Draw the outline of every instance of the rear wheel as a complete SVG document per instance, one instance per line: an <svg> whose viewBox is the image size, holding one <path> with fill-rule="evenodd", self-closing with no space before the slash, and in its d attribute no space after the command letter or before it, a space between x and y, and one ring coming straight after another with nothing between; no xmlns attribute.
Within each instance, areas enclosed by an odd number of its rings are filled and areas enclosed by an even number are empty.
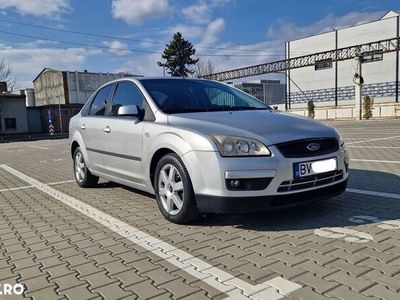
<svg viewBox="0 0 400 300"><path fill-rule="evenodd" d="M98 183L99 177L92 175L86 165L83 154L80 148L81 147L77 147L74 153L74 171L75 179L78 185L84 188L91 187L95 186Z"/></svg>
<svg viewBox="0 0 400 300"><path fill-rule="evenodd" d="M183 224L193 221L200 216L196 204L195 197L191 181L188 173L183 163L176 154L167 154L158 162L155 174L154 185L157 203L160 210L166 219L174 223Z"/></svg>

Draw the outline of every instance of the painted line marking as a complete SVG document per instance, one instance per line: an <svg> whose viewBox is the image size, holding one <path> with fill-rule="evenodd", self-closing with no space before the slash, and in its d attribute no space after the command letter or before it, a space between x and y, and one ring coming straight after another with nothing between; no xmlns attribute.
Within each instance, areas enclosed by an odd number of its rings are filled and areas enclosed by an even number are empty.
<svg viewBox="0 0 400 300"><path fill-rule="evenodd" d="M350 159L350 161L366 162L381 163L396 164L400 164L400 161L396 161L380 160L375 160L359 159Z"/></svg>
<svg viewBox="0 0 400 300"><path fill-rule="evenodd" d="M52 148L50 148L37 146L33 146L31 145L27 147L33 148L45 150L48 150Z"/></svg>
<svg viewBox="0 0 400 300"><path fill-rule="evenodd" d="M66 181L51 182L46 184L49 185L58 185L68 183L75 182L75 180L64 180Z"/></svg>
<svg viewBox="0 0 400 300"><path fill-rule="evenodd" d="M365 243L373 240L373 238L370 234L351 229L347 228L337 227L324 227L326 228L315 229L314 232L316 235L328 238L338 239L341 238L348 242L359 243Z"/></svg>
<svg viewBox="0 0 400 300"><path fill-rule="evenodd" d="M378 192L374 191L357 189L351 188L347 188L346 191L347 192L361 194L372 196L375 196L389 198L396 199L400 200L400 194L390 193L382 192Z"/></svg>
<svg viewBox="0 0 400 300"><path fill-rule="evenodd" d="M349 218L349 221L359 224L370 223L378 223L377 227L388 230L393 230L400 229L400 220L384 220L382 221L378 218L374 216L370 216L360 215L358 216L354 216Z"/></svg>
<svg viewBox="0 0 400 300"><path fill-rule="evenodd" d="M0 189L0 192L5 192L19 190L24 189L33 188L33 186L21 186L23 187L19 187L4 189Z"/></svg>
<svg viewBox="0 0 400 300"><path fill-rule="evenodd" d="M200 280L205 282L212 287L226 294L232 299L280 299L286 296L290 293L303 287L302 286L281 277L277 277L260 284L253 285L234 277L230 274L209 264L201 259L195 257L188 253L152 236L97 209L73 197L54 189L48 185L40 182L33 178L6 165L2 164L0 167L17 177L57 200L74 209L103 225L134 243L149 251Z"/></svg>
<svg viewBox="0 0 400 300"><path fill-rule="evenodd" d="M363 133L355 132L341 132L342 135L393 135L393 131L392 133L378 132ZM396 132L395 134L397 134Z"/></svg>
<svg viewBox="0 0 400 300"><path fill-rule="evenodd" d="M392 146L355 146L357 145L353 146L352 145L348 146L346 145L347 148L362 148L379 149L400 149L400 147Z"/></svg>
<svg viewBox="0 0 400 300"><path fill-rule="evenodd" d="M390 137L380 138L365 140L360 141L348 142L345 144L348 145L358 143L370 142L372 141L385 140L399 138L400 136L392 136Z"/></svg>
<svg viewBox="0 0 400 300"><path fill-rule="evenodd" d="M19 190L31 188L34 188L33 184L28 186L17 187L5 189L0 189L0 192L14 191ZM58 185L68 183L75 182L75 180L65 180L67 181L63 181L53 182L47 183L47 185Z"/></svg>

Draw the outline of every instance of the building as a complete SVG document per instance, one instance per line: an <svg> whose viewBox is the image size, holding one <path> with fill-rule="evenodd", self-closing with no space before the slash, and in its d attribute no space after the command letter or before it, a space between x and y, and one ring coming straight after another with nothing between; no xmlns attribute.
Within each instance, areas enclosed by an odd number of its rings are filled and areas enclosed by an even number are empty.
<svg viewBox="0 0 400 300"><path fill-rule="evenodd" d="M355 97L355 86L353 79L356 69L356 62L352 60L337 61L325 60L316 62L314 66L303 67L286 71L287 79L287 100L290 108L305 106L308 101L313 100L317 106L344 105L353 105ZM367 23L323 33L286 42L286 59L326 51L398 37L399 33L399 14L393 11L389 11L378 20ZM361 57L361 67L364 84L362 88L362 97L369 96L374 97L375 103L394 102L399 96L398 82L399 78L399 52L381 53L379 49L365 54Z"/></svg>
<svg viewBox="0 0 400 300"><path fill-rule="evenodd" d="M111 73L96 73L84 71L83 72L73 71L66 71L56 70L48 68L44 68L33 81L35 98L34 102L36 106L55 104L84 104L85 102L97 88L106 83L115 79L134 75L123 73L119 73L115 74Z"/></svg>
<svg viewBox="0 0 400 300"><path fill-rule="evenodd" d="M260 81L255 81L238 83L234 83L234 86L264 102L271 105L276 104L280 104L285 102L285 93L286 85L281 83L280 80L258 80Z"/></svg>
<svg viewBox="0 0 400 300"><path fill-rule="evenodd" d="M20 133L27 133L28 129L27 114L25 104L25 95L24 91L21 91L20 94L13 94L7 91L7 85L5 82L1 82L0 85L0 135Z"/></svg>

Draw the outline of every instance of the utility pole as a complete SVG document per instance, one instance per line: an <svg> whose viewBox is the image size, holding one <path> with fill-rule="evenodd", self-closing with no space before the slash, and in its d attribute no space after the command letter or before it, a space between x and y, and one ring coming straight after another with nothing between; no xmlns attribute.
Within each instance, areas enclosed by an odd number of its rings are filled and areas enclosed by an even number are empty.
<svg viewBox="0 0 400 300"><path fill-rule="evenodd" d="M362 75L362 59L363 59L361 55L357 55L354 59L355 65L356 65L354 77L353 76L353 81L355 84L355 116L357 120L361 120L362 118L362 88L364 81Z"/></svg>
<svg viewBox="0 0 400 300"><path fill-rule="evenodd" d="M63 133L62 119L61 110L60 96L58 95L55 97L58 99L58 103L59 117L60 133L61 136Z"/></svg>

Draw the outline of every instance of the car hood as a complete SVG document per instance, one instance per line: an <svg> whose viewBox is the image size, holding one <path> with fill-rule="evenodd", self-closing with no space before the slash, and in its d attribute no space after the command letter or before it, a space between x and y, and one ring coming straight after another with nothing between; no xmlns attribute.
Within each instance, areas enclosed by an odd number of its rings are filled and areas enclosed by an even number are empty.
<svg viewBox="0 0 400 300"><path fill-rule="evenodd" d="M265 143L267 146L293 140L323 137L337 137L337 133L332 127L308 118L273 110L254 110L252 111L233 111L190 113L174 114L168 116L168 123L172 125L199 132L205 135L229 135L245 137L257 139Z"/></svg>

